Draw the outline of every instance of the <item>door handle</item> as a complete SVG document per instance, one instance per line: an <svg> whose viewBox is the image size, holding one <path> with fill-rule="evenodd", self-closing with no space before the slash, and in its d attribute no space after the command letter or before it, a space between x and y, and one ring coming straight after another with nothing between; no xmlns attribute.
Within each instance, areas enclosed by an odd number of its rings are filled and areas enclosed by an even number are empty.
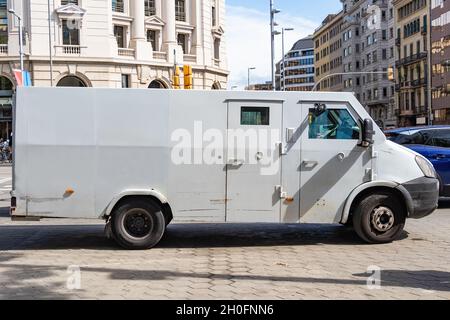
<svg viewBox="0 0 450 320"><path fill-rule="evenodd" d="M302 163L305 168L313 168L318 165L318 161L316 161L304 160Z"/></svg>

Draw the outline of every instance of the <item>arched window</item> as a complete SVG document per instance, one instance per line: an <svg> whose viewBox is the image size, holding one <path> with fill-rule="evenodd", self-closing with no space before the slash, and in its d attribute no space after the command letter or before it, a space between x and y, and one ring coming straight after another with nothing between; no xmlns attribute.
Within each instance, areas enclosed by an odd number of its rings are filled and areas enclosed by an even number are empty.
<svg viewBox="0 0 450 320"><path fill-rule="evenodd" d="M87 87L86 83L83 80L76 76L67 76L63 78L58 82L57 87Z"/></svg>
<svg viewBox="0 0 450 320"><path fill-rule="evenodd" d="M167 89L167 86L160 80L153 80L148 87L148 88L153 89Z"/></svg>
<svg viewBox="0 0 450 320"><path fill-rule="evenodd" d="M221 90L221 87L219 82L214 82L214 84L212 86L212 90Z"/></svg>
<svg viewBox="0 0 450 320"><path fill-rule="evenodd" d="M13 83L7 78L3 76L0 76L0 91L9 91L13 90Z"/></svg>

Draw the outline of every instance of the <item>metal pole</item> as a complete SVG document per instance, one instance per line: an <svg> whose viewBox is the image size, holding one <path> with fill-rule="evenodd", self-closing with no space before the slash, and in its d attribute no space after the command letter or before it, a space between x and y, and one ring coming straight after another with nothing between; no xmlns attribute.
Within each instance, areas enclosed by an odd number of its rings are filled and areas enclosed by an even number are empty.
<svg viewBox="0 0 450 320"><path fill-rule="evenodd" d="M53 63L52 46L52 42L51 23L51 13L50 0L48 0L48 29L49 35L48 33L49 39L49 52L50 70L50 83L52 87L53 85Z"/></svg>
<svg viewBox="0 0 450 320"><path fill-rule="evenodd" d="M20 68L23 73L24 70L24 59L23 42L22 23L22 19L20 16L16 15L16 16L18 19L19 34L20 60Z"/></svg>
<svg viewBox="0 0 450 320"><path fill-rule="evenodd" d="M428 95L427 93L428 114L428 125L433 125L433 121L432 98L432 42L432 22L431 24L432 18L431 19L432 10L431 1L428 1L429 15L428 13L429 27L429 32L427 32L428 36L427 43L427 49L428 53L427 58L427 67L426 69L428 81L427 86Z"/></svg>
<svg viewBox="0 0 450 320"><path fill-rule="evenodd" d="M250 68L248 68L248 83L247 90L250 90Z"/></svg>
<svg viewBox="0 0 450 320"><path fill-rule="evenodd" d="M271 68L272 86L272 90L275 90L275 84L276 86L275 79L275 69L274 65L275 55L275 34L274 11L274 1L270 0L270 15L271 35Z"/></svg>
<svg viewBox="0 0 450 320"><path fill-rule="evenodd" d="M285 75L286 77L285 71L286 67L285 62L285 41L284 37L285 33L285 28L282 28L282 59L283 63L282 78L283 88L282 86L282 91L285 91L285 86L286 82ZM280 83L281 85L281 80Z"/></svg>

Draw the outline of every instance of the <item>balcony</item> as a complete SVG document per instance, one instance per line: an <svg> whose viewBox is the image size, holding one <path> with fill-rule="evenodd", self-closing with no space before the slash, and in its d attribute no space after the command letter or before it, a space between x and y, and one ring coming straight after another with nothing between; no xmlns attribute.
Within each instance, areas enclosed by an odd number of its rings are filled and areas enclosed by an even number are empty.
<svg viewBox="0 0 450 320"><path fill-rule="evenodd" d="M119 48L118 51L118 55L122 57L134 58L135 56L135 49L125 48Z"/></svg>
<svg viewBox="0 0 450 320"><path fill-rule="evenodd" d="M0 44L0 55L3 56L7 55L8 53L8 45L6 44Z"/></svg>
<svg viewBox="0 0 450 320"><path fill-rule="evenodd" d="M401 59L396 61L396 66L399 67L399 66L412 64L424 59L427 57L427 52L420 52Z"/></svg>
<svg viewBox="0 0 450 320"><path fill-rule="evenodd" d="M77 45L64 45L60 46L54 46L57 48L57 52L62 55L81 55L81 46Z"/></svg>

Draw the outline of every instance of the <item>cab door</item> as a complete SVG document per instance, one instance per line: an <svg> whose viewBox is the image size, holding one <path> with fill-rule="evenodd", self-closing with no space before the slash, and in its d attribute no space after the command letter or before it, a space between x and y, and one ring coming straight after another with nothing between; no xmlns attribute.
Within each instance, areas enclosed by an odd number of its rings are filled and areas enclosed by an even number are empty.
<svg viewBox="0 0 450 320"><path fill-rule="evenodd" d="M344 204L351 191L364 182L370 180L371 156L370 148L365 148L358 146L361 129L358 118L351 107L344 103L334 103L310 102L302 104L302 116L305 127L301 136L302 142L300 172L300 221L310 223L338 223L341 219Z"/></svg>
<svg viewBox="0 0 450 320"><path fill-rule="evenodd" d="M280 197L279 193L281 182L281 171L280 142L282 119L282 102L233 101L228 103L227 161L225 168L227 175L227 195L226 218L227 222L280 222Z"/></svg>

